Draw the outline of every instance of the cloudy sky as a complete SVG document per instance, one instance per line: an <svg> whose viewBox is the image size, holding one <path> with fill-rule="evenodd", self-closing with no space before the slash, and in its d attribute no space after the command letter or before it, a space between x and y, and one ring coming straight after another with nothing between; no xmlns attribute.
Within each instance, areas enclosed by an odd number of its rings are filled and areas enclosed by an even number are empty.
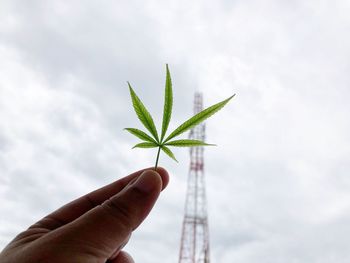
<svg viewBox="0 0 350 263"><path fill-rule="evenodd" d="M208 106L237 92L236 98L223 110L207 122L207 141L219 145L205 151L211 258L212 262L225 263L311 263L350 262L350 131L349 105L350 89L350 2L346 0L268 0L134 1L38 1L0 0L0 249L4 247L17 233L56 208L77 197L136 170L152 165L156 156L153 150L130 150L136 140L121 129L125 127L140 127L131 106L126 81L130 81L157 121L161 122L162 99L165 76L165 63L169 63L174 87L173 128L192 114L193 93L197 90L204 92L204 103ZM179 248L189 157L188 150L176 149L179 165L162 156L160 162L171 173L171 182L147 220L134 235L126 248L139 263L170 263L178 261Z"/></svg>

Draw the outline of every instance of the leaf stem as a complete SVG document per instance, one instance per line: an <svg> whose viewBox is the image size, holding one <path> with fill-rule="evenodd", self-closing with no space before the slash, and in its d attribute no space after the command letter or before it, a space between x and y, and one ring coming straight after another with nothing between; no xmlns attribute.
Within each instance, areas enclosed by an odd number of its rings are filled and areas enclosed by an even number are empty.
<svg viewBox="0 0 350 263"><path fill-rule="evenodd" d="M160 153L161 147L162 146L159 146L157 155L156 160L155 166L154 169L156 171L158 163Z"/></svg>

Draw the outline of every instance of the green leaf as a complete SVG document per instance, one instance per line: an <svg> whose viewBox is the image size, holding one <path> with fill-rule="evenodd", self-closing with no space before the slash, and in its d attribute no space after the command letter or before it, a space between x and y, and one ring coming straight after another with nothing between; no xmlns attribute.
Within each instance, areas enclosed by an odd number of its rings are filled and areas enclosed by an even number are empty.
<svg viewBox="0 0 350 263"><path fill-rule="evenodd" d="M214 146L214 144L208 144L202 141L198 140L182 139L184 140L178 140L170 141L166 143L165 144L165 145L179 147L188 147L205 146Z"/></svg>
<svg viewBox="0 0 350 263"><path fill-rule="evenodd" d="M211 116L225 106L235 95L235 94L227 99L207 108L189 119L182 124L167 136L166 136L172 114L173 98L172 81L168 65L166 63L166 76L163 115L162 126L159 136L152 117L142 102L132 88L129 82L128 83L133 106L137 116L145 127L146 127L147 131L143 131L135 128L124 128L129 132L142 140L143 142L137 144L132 148L158 148L156 160L154 168L156 170L157 168L161 150L171 158L176 161L177 161L173 153L169 148L169 146L180 147L198 147L212 145L199 140L184 139L182 140L174 140L175 137L185 132L199 124Z"/></svg>
<svg viewBox="0 0 350 263"><path fill-rule="evenodd" d="M127 130L129 132L142 140L149 142L157 143L153 138L144 132L138 129L132 128L125 128L125 130Z"/></svg>
<svg viewBox="0 0 350 263"><path fill-rule="evenodd" d="M177 162L178 162L176 158L175 157L175 156L171 150L167 147L163 145L161 148L163 151L165 153L171 158Z"/></svg>
<svg viewBox="0 0 350 263"><path fill-rule="evenodd" d="M147 110L141 101L132 88L129 82L128 83L128 84L132 101L134 109L138 117L147 130L152 134L157 142L159 142L159 138L158 135L153 119L151 115Z"/></svg>
<svg viewBox="0 0 350 263"><path fill-rule="evenodd" d="M136 144L133 148L133 149L136 148L154 148L158 147L158 144L150 142L144 142L142 143Z"/></svg>
<svg viewBox="0 0 350 263"><path fill-rule="evenodd" d="M173 98L172 83L170 74L169 69L167 64L166 66L166 75L165 92L164 105L163 114L162 131L161 136L161 140L159 141L162 141L166 133L171 118L173 102Z"/></svg>
<svg viewBox="0 0 350 263"><path fill-rule="evenodd" d="M202 111L197 114L186 121L182 124L169 135L165 140L165 142L166 142L175 137L183 133L202 122L214 114L225 106L235 95L235 94L233 95L227 99L209 107Z"/></svg>

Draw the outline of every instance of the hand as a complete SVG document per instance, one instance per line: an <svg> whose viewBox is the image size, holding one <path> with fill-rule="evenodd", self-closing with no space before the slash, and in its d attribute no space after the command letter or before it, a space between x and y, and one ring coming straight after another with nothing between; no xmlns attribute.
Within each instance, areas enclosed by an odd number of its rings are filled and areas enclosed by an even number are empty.
<svg viewBox="0 0 350 263"><path fill-rule="evenodd" d="M159 167L156 172L152 170L141 170L79 198L65 205L42 219L17 236L0 254L0 262L5 263L19 262L23 263L46 262L54 263L59 262L80 262L89 263L95 262L130 263L134 262L130 255L121 250L128 241L133 230L137 228L149 213L156 201L160 193L166 186L169 180L168 172Z"/></svg>

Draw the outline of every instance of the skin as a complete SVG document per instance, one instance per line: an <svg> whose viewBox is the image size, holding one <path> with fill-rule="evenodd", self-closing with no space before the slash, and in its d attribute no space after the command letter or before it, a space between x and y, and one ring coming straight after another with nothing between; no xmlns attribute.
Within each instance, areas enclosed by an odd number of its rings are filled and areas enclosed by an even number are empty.
<svg viewBox="0 0 350 263"><path fill-rule="evenodd" d="M134 263L132 257L122 249L128 241L132 233L142 222L151 210L162 190L167 186L169 179L167 171L159 167L156 172L150 168L138 171L79 198L65 205L42 219L17 236L0 254L0 263L11 263L15 262L30 263L36 262L45 263L77 262L92 263L108 262L115 263Z"/></svg>

